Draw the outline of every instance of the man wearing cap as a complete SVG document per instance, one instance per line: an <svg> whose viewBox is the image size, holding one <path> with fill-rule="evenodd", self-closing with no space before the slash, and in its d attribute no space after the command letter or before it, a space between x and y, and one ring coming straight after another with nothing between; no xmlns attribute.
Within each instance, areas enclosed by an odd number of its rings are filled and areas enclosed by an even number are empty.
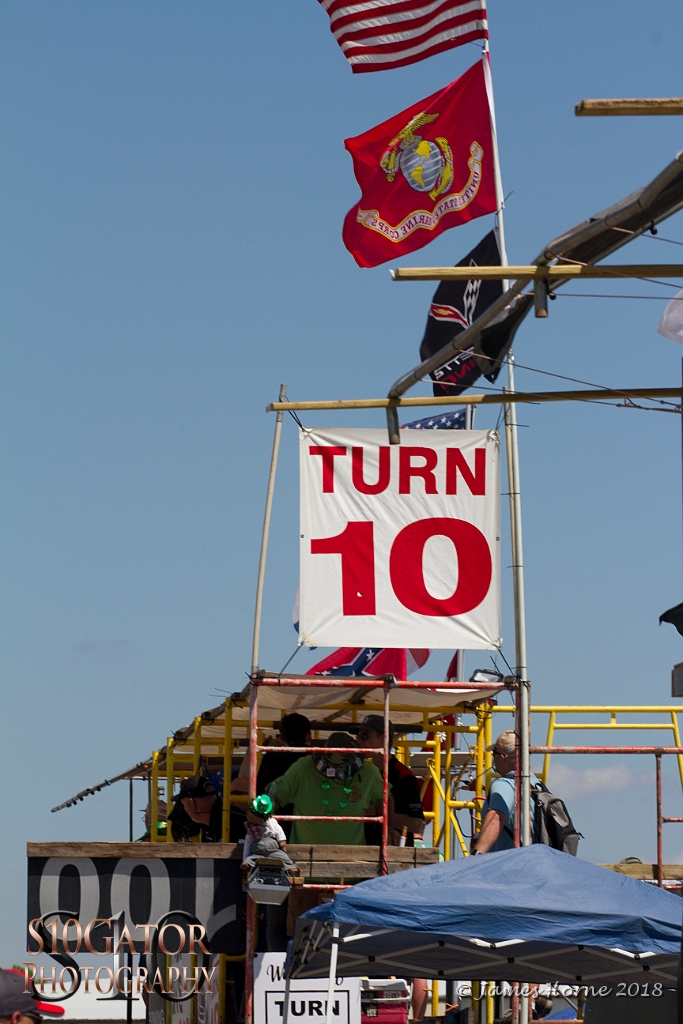
<svg viewBox="0 0 683 1024"><path fill-rule="evenodd" d="M38 1009L37 998L30 992L25 992L25 981L24 976L20 971L0 969L0 1019L8 1024L32 1024L43 1019ZM31 991L35 991L31 984Z"/></svg>
<svg viewBox="0 0 683 1024"><path fill-rule="evenodd" d="M514 828L516 787L515 766L516 737L513 730L506 730L486 749L493 752L493 769L500 776L492 781L487 798L482 807L482 826L478 835L473 840L471 854L482 854L510 849L514 847L513 832Z"/></svg>
<svg viewBox="0 0 683 1024"><path fill-rule="evenodd" d="M407 845L411 846L423 841L424 817L420 794L420 786L418 780L408 767L401 763L395 755L390 754L388 773L391 800L389 820L390 844L397 845L404 829L407 831ZM379 752L372 757L373 762L381 773L383 766L384 727L384 717L377 715L367 715L358 729L359 746L376 748ZM365 831L367 845L379 845L381 840L381 825L366 822ZM389 726L390 744L393 739L394 727L390 721Z"/></svg>
<svg viewBox="0 0 683 1024"><path fill-rule="evenodd" d="M202 838L204 842L222 842L222 803L211 780L205 776L199 775L193 775L183 780L176 800L191 820L201 826ZM173 823L173 811L169 819Z"/></svg>
<svg viewBox="0 0 683 1024"><path fill-rule="evenodd" d="M330 816L340 819L335 821L295 821L291 832L291 843L320 844L365 845L363 822L342 820L348 816L374 816L382 806L383 788L381 774L373 764L351 750L347 753L313 753L299 759L279 778L272 783L269 789L275 811L287 804L294 804L294 814ZM341 748L354 748L359 745L355 738L345 733L332 733L325 746Z"/></svg>
<svg viewBox="0 0 683 1024"><path fill-rule="evenodd" d="M284 805L293 804L294 814L329 816L338 819L331 821L294 821L290 842L309 845L365 845L364 822L343 820L348 816L374 816L381 812L383 793L382 777L375 765L350 749L348 753L312 753L299 759L280 777L271 784L269 791L276 812ZM321 893L292 889L288 901L287 934L293 936L295 919L322 900ZM359 744L355 738L346 733L331 733L325 746L335 748L356 748Z"/></svg>

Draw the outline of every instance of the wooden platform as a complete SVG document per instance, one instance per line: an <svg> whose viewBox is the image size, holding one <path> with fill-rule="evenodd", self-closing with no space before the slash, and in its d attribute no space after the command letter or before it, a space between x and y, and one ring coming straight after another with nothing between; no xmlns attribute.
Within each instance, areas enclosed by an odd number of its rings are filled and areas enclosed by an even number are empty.
<svg viewBox="0 0 683 1024"><path fill-rule="evenodd" d="M238 844L213 843L209 844L165 842L151 843L126 843L28 842L26 855L30 858L58 857L63 858L202 859L241 860L243 847ZM287 851L305 879L358 879L376 877L380 874L379 846L363 846L288 844ZM387 852L387 866L390 873L439 862L439 851L433 848L408 848L388 847Z"/></svg>

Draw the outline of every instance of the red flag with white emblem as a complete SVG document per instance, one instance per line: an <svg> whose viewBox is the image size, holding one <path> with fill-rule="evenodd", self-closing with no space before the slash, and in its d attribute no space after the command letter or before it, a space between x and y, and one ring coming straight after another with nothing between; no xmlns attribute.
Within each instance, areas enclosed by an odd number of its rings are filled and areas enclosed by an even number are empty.
<svg viewBox="0 0 683 1024"><path fill-rule="evenodd" d="M343 231L344 243L360 266L371 267L419 249L447 229L495 211L494 153L489 105L483 64L482 60L448 86L363 134L344 142L353 159L355 175L362 191L361 201L346 215Z"/></svg>

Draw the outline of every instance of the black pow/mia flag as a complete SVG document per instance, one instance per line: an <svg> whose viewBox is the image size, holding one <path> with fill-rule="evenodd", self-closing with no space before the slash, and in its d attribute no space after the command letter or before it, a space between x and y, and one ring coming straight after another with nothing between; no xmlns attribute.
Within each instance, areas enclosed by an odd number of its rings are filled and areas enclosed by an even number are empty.
<svg viewBox="0 0 683 1024"><path fill-rule="evenodd" d="M431 374L434 396L458 395L472 385L483 374L492 384L496 380L503 360L511 345L518 326L530 308L533 296L527 295L519 299L481 333L465 351L455 354L444 364ZM430 308L425 333L420 346L420 357L423 361L434 355L474 322L503 292L502 281L461 280L457 281L442 281L435 292ZM500 266L501 262L496 233L492 230L457 266Z"/></svg>

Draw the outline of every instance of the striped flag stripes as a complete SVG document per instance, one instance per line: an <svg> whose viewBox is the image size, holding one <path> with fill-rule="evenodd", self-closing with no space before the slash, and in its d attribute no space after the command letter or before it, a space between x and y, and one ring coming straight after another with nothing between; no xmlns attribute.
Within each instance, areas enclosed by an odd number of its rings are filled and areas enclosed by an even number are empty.
<svg viewBox="0 0 683 1024"><path fill-rule="evenodd" d="M488 31L485 0L362 0L318 0L330 17L330 29L355 73L372 72L404 66L418 61L437 53L475 40L488 38Z"/></svg>

